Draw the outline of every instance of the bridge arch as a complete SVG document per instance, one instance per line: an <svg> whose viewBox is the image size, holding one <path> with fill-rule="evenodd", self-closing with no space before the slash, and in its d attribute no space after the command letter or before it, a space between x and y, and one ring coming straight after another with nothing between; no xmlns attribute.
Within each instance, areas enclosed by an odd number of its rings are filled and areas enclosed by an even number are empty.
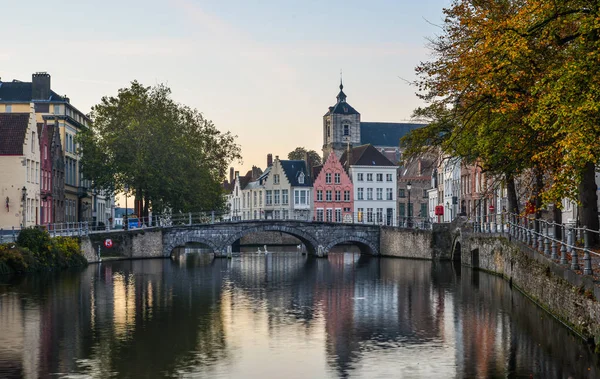
<svg viewBox="0 0 600 379"><path fill-rule="evenodd" d="M226 250L228 246L232 245L238 240L248 234L259 232L266 232L275 231L287 234L298 238L306 247L309 253L313 254L317 252L319 244L314 236L300 229L283 225L268 224L248 228L233 234L225 240L223 248Z"/></svg>
<svg viewBox="0 0 600 379"><path fill-rule="evenodd" d="M324 250L327 252L335 246L339 244L346 243L352 243L357 245L360 249L361 253L373 255L380 255L379 248L373 242L359 236L344 236L332 240L326 245Z"/></svg>
<svg viewBox="0 0 600 379"><path fill-rule="evenodd" d="M172 254L173 250L177 247L184 246L189 243L201 243L208 246L212 249L214 253L219 253L219 248L214 242L209 239L197 236L198 235L192 235L192 233L188 233L190 234L185 234L177 238L164 246L163 251L163 256L168 257Z"/></svg>

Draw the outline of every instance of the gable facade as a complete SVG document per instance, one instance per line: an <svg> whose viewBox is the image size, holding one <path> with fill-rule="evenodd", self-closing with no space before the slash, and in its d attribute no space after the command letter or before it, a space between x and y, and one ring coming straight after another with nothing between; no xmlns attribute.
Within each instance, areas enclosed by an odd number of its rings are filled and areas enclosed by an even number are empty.
<svg viewBox="0 0 600 379"><path fill-rule="evenodd" d="M353 218L354 208L353 204L354 200L353 185L351 178L340 162L336 154L330 154L314 180L313 187L314 210L313 219L322 222L352 222Z"/></svg>

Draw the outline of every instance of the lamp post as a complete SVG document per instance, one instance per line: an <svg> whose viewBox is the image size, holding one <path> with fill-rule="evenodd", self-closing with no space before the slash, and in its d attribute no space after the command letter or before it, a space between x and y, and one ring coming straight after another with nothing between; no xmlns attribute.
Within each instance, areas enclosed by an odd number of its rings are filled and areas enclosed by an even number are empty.
<svg viewBox="0 0 600 379"><path fill-rule="evenodd" d="M411 204L411 191L412 185L410 181L409 181L406 186L406 187L408 191L408 197L407 216L408 214L407 222L407 226L409 227L413 226L411 224L412 209Z"/></svg>
<svg viewBox="0 0 600 379"><path fill-rule="evenodd" d="M21 190L22 192L23 212L23 228L27 227L26 226L27 218L27 209L26 205L27 197L27 189L24 185Z"/></svg>
<svg viewBox="0 0 600 379"><path fill-rule="evenodd" d="M127 184L126 183L124 187L125 193L125 205L124 224L124 230L128 230L128 214L127 200L127 196L129 189L129 185Z"/></svg>

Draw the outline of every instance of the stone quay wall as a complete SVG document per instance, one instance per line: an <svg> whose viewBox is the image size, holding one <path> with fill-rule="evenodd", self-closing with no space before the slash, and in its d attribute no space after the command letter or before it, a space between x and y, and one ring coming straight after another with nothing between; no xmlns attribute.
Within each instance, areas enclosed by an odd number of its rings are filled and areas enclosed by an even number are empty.
<svg viewBox="0 0 600 379"><path fill-rule="evenodd" d="M91 234L87 237L82 237L81 244L82 252L87 260L91 263L99 262L99 258L122 258L129 259L158 258L163 257L163 251L162 230L158 228L147 228L145 229L137 229L126 232L124 231L114 231L103 233L97 233ZM107 239L112 240L112 247L108 248L104 245ZM100 256L97 255L100 250Z"/></svg>
<svg viewBox="0 0 600 379"><path fill-rule="evenodd" d="M591 277L578 274L564 266L556 263L542 254L517 241L511 241L507 237L465 233L461 235L460 247L462 264L477 269L503 276L510 283L586 340L595 344L596 350L600 352L600 287L595 286Z"/></svg>
<svg viewBox="0 0 600 379"><path fill-rule="evenodd" d="M382 227L380 233L380 249L382 256L417 259L436 260L450 260L451 258L453 237L451 232L453 228L452 224L433 224L433 230L423 230L388 227Z"/></svg>

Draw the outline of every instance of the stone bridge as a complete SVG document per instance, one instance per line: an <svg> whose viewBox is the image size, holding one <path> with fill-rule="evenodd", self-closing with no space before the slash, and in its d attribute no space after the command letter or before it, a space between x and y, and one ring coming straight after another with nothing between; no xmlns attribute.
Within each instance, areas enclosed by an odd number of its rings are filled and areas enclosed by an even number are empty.
<svg viewBox="0 0 600 379"><path fill-rule="evenodd" d="M244 235L260 232L278 232L296 237L302 242L309 254L323 257L329 253L330 249L339 244L352 244L358 246L363 254L426 259L448 259L453 244L448 225L434 224L433 230L420 230L361 224L348 224L287 220L256 220L248 221L137 229L127 231L119 230L92 233L87 237L82 237L82 250L89 262L96 262L102 257L129 258L150 258L169 257L174 249L190 243L200 243L210 247L216 256L225 257ZM106 247L106 240L111 240L111 247Z"/></svg>
<svg viewBox="0 0 600 379"><path fill-rule="evenodd" d="M327 255L330 249L337 244L348 243L357 245L364 254L379 255L380 226L371 225L351 224L339 224L286 220L277 221L273 220L258 220L252 221L237 222L171 227L163 228L163 252L165 256L169 256L174 248L189 243L201 243L208 246L219 256L226 255L229 248L247 234L259 232L279 232L297 237L303 243L310 254L321 256Z"/></svg>

